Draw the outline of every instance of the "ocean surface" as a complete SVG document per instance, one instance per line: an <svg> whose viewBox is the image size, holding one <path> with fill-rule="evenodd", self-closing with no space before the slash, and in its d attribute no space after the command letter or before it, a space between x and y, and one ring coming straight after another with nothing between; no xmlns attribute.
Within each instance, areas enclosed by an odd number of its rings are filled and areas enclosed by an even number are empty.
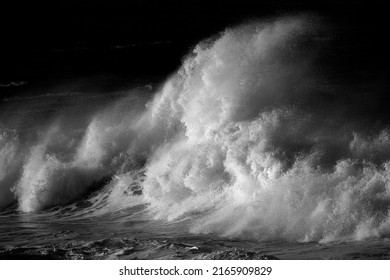
<svg viewBox="0 0 390 280"><path fill-rule="evenodd" d="M333 42L325 23L314 17L302 15L250 22L229 28L212 38L199 43L183 60L182 66L166 77L93 76L51 81L47 84L14 81L0 85L0 90L7 91L0 98L0 259L386 259L390 256L390 132L385 90L377 80L363 71L351 72L337 64L327 48Z"/></svg>

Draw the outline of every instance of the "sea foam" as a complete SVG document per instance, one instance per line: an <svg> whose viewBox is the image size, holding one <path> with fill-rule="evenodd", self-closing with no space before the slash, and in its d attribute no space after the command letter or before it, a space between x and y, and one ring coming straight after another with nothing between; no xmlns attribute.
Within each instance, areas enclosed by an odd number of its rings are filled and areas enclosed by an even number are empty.
<svg viewBox="0 0 390 280"><path fill-rule="evenodd" d="M375 126L369 131L366 124L375 124L374 118L356 118L356 111L365 110L365 104L356 98L346 102L341 91L323 74L319 63L325 36L323 23L310 16L295 16L245 24L227 29L217 36L199 43L184 59L182 67L168 79L145 105L145 98L134 98L135 94L130 89L129 96L92 113L84 127L78 128L83 132L69 132L70 124L54 122L40 130L40 135L33 141L27 141L21 153L16 134L0 133L0 206L5 206L17 199L20 211L31 212L71 202L83 195L97 182L111 178L100 196L96 195L89 209L100 204L94 215L137 205L148 205L148 217L170 221L190 220L190 231L197 233L215 233L225 236L261 239L280 239L305 242L312 241L325 242L346 239L361 239L388 235L390 227L389 209L390 205L390 140L388 128Z"/></svg>

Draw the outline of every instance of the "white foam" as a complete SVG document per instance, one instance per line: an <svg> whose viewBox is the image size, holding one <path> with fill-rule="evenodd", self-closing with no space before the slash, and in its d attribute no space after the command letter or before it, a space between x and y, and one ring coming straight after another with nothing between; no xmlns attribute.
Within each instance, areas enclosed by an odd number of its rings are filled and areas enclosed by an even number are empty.
<svg viewBox="0 0 390 280"><path fill-rule="evenodd" d="M145 201L149 202L156 218L174 220L197 213L192 230L198 233L217 233L229 236L243 236L261 239L286 239L298 241L330 241L342 238L363 238L385 234L389 218L390 194L388 157L384 156L379 164L370 162L368 142L363 142L348 128L338 128L337 123L345 120L332 118L331 110L327 116L329 124L322 126L323 117L313 109L300 107L310 99L316 81L312 64L312 56L297 46L302 39L312 35L313 27L307 25L308 18L283 18L267 24L255 23L226 30L216 41L199 44L186 60L177 75L173 76L152 102L146 114L152 122L163 124L167 130L175 124L176 134L157 149L148 161L144 185ZM371 143L377 143L374 148L378 154L390 143L383 133ZM339 140L336 135L344 135Z"/></svg>

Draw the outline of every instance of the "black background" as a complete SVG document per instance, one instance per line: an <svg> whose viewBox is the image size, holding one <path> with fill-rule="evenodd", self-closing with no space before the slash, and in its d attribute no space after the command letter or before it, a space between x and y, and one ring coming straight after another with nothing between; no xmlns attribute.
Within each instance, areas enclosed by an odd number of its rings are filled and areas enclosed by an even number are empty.
<svg viewBox="0 0 390 280"><path fill-rule="evenodd" d="M313 13L323 17L341 31L331 35L336 38L335 46L331 51L335 67L348 75L359 73L386 80L388 64L388 9L384 4L373 1L283 1L279 0L255 1L148 1L105 1L101 3L90 1L86 2L66 1L36 2L25 3L19 2L1 3L0 10L1 46L0 61L0 83L6 84L12 81L26 81L30 84L51 80L97 75L123 75L128 77L143 76L166 76L179 66L182 58L198 41L218 32L229 26L253 19L306 12Z"/></svg>

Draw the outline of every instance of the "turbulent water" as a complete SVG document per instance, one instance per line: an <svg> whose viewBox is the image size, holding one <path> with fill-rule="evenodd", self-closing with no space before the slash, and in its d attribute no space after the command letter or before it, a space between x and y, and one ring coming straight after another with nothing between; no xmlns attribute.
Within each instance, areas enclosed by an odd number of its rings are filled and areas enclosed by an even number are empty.
<svg viewBox="0 0 390 280"><path fill-rule="evenodd" d="M108 93L77 92L70 86L43 93L25 94L4 99L0 110L0 258L168 258L389 258L390 229L390 130L387 125L386 110L376 106L382 101L375 91L342 85L326 74L322 52L330 38L325 24L314 17L299 16L249 23L227 29L214 37L199 43L183 60L182 67L162 84L133 87Z"/></svg>

